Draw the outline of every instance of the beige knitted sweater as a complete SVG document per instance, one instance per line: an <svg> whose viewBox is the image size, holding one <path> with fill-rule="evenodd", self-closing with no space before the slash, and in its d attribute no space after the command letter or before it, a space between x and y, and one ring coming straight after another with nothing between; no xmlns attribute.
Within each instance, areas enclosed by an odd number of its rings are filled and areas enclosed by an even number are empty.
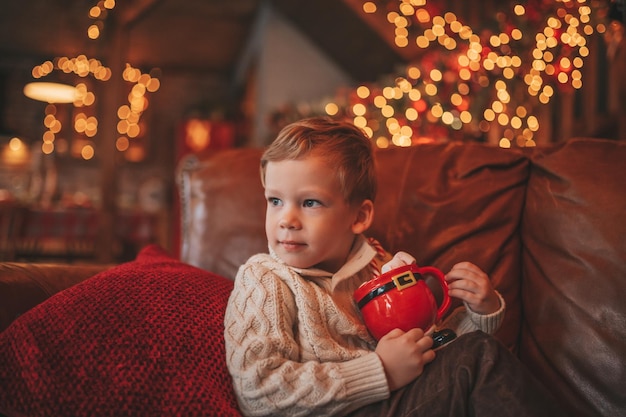
<svg viewBox="0 0 626 417"><path fill-rule="evenodd" d="M241 410L246 416L341 416L365 405L388 398L389 390L381 361L374 351L376 342L369 334L352 299L353 292L360 284L372 278L372 267L379 268L386 259L382 258L363 236L359 236L346 264L335 275L316 269L298 269L287 266L273 254L254 255L239 269L225 314L225 342L227 363ZM441 326L454 329L458 334L479 329L492 334L499 326L504 313L504 302L501 298L502 308L496 313L486 316L478 315L463 307L454 311Z"/></svg>

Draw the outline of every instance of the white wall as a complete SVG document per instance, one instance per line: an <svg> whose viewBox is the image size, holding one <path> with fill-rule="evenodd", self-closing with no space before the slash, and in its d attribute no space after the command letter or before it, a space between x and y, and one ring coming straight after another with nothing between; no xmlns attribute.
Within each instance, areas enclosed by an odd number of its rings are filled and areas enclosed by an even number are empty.
<svg viewBox="0 0 626 417"><path fill-rule="evenodd" d="M244 82L247 71L251 68L256 68L256 84L254 98L254 117L251 128L250 146L264 146L272 140L267 123L270 114L276 109L286 104L294 104L302 102L315 102L334 95L339 87L353 85L353 80L294 26L267 3L263 3L246 50L240 61L237 77L239 83Z"/></svg>

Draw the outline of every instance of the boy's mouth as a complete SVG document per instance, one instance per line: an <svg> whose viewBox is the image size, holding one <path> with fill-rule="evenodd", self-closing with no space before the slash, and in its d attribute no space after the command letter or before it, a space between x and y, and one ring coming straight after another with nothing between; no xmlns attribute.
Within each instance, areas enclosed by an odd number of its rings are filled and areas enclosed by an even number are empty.
<svg viewBox="0 0 626 417"><path fill-rule="evenodd" d="M306 246L306 244L299 242L286 240L284 241L280 241L278 242L280 246L282 246L285 250L289 251L293 251L298 250Z"/></svg>

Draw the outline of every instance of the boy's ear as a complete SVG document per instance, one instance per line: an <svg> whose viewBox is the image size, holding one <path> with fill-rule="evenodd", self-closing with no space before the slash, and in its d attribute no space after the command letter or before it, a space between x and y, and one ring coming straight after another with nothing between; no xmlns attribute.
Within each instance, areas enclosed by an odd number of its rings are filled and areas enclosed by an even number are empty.
<svg viewBox="0 0 626 417"><path fill-rule="evenodd" d="M370 226L373 220L374 212L374 205L371 200L367 199L362 202L359 207L357 213L355 220L352 226L352 230L354 234L360 234L366 231Z"/></svg>

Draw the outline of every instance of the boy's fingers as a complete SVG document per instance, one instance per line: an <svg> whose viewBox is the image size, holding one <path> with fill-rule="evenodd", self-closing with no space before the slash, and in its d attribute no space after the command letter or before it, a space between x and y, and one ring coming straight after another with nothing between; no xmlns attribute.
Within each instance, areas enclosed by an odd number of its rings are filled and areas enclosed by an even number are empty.
<svg viewBox="0 0 626 417"><path fill-rule="evenodd" d="M381 340L384 339L391 339L396 338L402 336L405 332L398 328L396 328L390 331L381 338Z"/></svg>

